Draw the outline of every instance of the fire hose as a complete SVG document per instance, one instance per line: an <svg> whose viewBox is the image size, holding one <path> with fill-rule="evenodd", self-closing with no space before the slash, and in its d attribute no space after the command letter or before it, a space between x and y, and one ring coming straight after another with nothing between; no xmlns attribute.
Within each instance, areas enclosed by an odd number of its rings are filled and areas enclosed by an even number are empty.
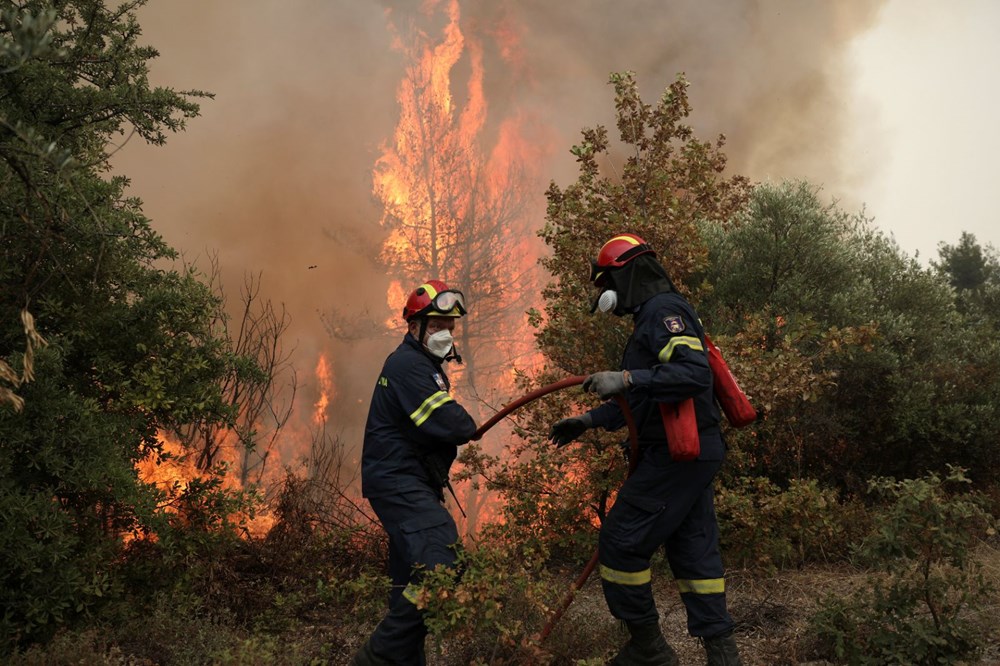
<svg viewBox="0 0 1000 666"><path fill-rule="evenodd" d="M512 412L529 403L548 394L564 388L581 384L585 381L586 376L571 376L528 393L505 406L476 430L471 439L477 441L490 429ZM594 553L580 574L576 579L538 636L539 643L546 639L596 567L600 554L596 548ZM630 454L628 458L628 475L632 475L638 459L638 442L636 426L627 401L621 394L614 397L620 407L629 431L630 441Z"/></svg>

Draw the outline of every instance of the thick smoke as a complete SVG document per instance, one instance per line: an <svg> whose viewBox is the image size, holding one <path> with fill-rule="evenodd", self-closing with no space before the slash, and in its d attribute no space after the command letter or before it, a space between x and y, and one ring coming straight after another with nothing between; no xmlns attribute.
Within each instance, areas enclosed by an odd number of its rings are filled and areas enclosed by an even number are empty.
<svg viewBox="0 0 1000 666"><path fill-rule="evenodd" d="M332 339L321 315L333 311L382 313L388 279L373 260L382 241L378 204L372 199L370 174L382 142L390 138L397 120L396 88L403 73L403 55L393 48L389 20L399 28L417 15L411 3L324 2L319 0L201 2L197 0L155 0L139 12L145 41L161 51L150 76L155 85L212 91L217 97L202 104L202 115L163 148L151 149L132 140L115 157L116 168L129 176L156 228L191 260L217 251L229 293L236 293L245 273L262 272L265 296L286 305L293 319L286 345L296 345L295 362L302 385L299 400L306 412L318 396L311 376L319 352L329 352L338 393L331 409L331 426L357 445L378 366L396 343L395 337L344 343ZM463 3L463 32L479 36L487 49L485 82L490 128L514 113L526 113L541 129L539 141L547 150L536 186L539 199L551 179L564 186L576 175L569 149L584 126L613 125L613 91L607 83L611 71L634 70L646 100L652 103L680 71L691 81L692 122L702 139L726 133L732 170L756 179L808 178L849 204L852 182L865 175L865 166L843 157L843 128L857 120L844 115L851 74L845 55L848 43L874 21L881 3L865 1L779 0L734 3L697 0L551 3L519 1L504 3ZM443 21L422 24L431 34Z"/></svg>

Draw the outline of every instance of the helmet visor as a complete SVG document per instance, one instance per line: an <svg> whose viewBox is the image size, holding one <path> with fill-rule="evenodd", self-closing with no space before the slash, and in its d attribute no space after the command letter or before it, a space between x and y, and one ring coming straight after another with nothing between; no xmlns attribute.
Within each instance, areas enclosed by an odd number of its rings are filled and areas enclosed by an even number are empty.
<svg viewBox="0 0 1000 666"><path fill-rule="evenodd" d="M457 308L458 316L462 316L467 313L464 296L461 291L453 290L448 290L439 293L432 299L431 306L431 311L444 315L450 315L454 316L454 312Z"/></svg>

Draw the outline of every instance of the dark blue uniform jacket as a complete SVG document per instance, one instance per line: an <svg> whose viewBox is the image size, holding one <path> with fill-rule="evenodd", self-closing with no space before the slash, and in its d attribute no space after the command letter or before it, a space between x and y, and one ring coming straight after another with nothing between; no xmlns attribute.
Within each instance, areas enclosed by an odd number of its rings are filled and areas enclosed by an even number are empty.
<svg viewBox="0 0 1000 666"><path fill-rule="evenodd" d="M701 448L700 460L722 460L725 453L720 428L720 412L713 394L712 374L708 362L702 325L692 306L678 293L664 292L654 296L642 304L634 316L634 328L623 353L621 368L630 371L633 386L626 395L638 430L640 448L666 443L658 402L674 403L689 398L694 398ZM594 426L616 431L626 424L616 401L609 401L590 411Z"/></svg>
<svg viewBox="0 0 1000 666"><path fill-rule="evenodd" d="M457 455L457 446L468 442L476 429L474 419L449 395L450 383L439 360L431 356L413 336L407 334L397 349L387 358L375 387L366 424L362 460L362 495L369 498L386 496L429 487L440 496L451 464Z"/></svg>

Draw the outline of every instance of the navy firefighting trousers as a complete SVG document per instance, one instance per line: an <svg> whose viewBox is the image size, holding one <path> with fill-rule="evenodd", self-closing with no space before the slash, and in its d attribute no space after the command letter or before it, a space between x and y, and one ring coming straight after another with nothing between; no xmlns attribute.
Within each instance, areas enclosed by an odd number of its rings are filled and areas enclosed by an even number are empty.
<svg viewBox="0 0 1000 666"><path fill-rule="evenodd" d="M389 611L370 637L370 647L378 655L395 663L406 664L423 663L423 649L426 630L421 612L415 606L417 590L422 571L431 570L440 564L453 569L456 557L455 546L458 541L457 529L453 519L430 488L425 491L407 492L391 496L368 499L389 537L389 564L392 587L389 600Z"/></svg>
<svg viewBox="0 0 1000 666"><path fill-rule="evenodd" d="M718 528L714 507L712 483L722 461L672 462L665 445L646 448L632 476L627 479L602 526L599 539L600 569L604 594L611 613L621 620L642 624L659 621L651 586L650 558L659 546L665 546L666 555L687 612L689 634L699 637L711 637L732 629L733 623L726 607L723 567L718 543Z"/></svg>

